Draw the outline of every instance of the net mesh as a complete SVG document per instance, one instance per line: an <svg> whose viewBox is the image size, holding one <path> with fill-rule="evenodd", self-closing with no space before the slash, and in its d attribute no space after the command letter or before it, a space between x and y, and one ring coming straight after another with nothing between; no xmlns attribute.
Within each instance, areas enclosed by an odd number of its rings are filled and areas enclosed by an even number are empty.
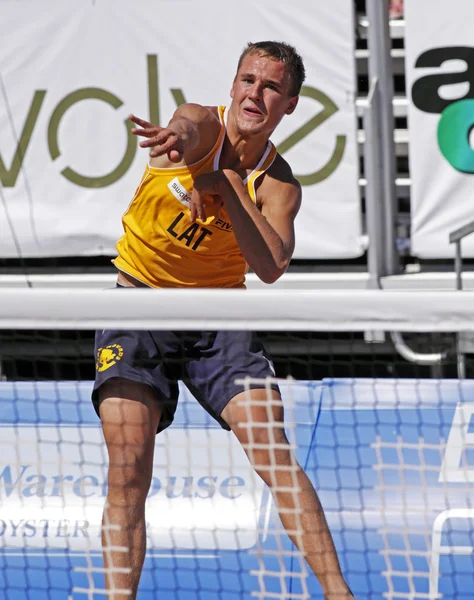
<svg viewBox="0 0 474 600"><path fill-rule="evenodd" d="M441 306L447 295L435 294L422 319L407 327L414 310L408 293L397 303L398 318L404 325L403 340L416 355L440 355L435 365L410 363L399 355L380 314L375 316L368 331L363 330L357 308L337 325L319 304L317 329L302 330L292 311L298 294L285 293L288 311L278 306L281 321L278 329L261 328L257 335L274 359L275 379L242 379L249 437L243 445L206 412L182 383L174 424L156 437L151 483L146 506L146 555L137 598L220 599L266 598L287 599L325 597L311 567L315 550L301 540L313 521L301 497L300 465L318 492L345 577L356 598L378 599L471 598L474 587L472 484L474 480L474 392L470 341L472 318L469 293L460 294L467 306L456 309L456 327L449 316L430 333L432 307ZM57 328L42 320L47 311L33 295L28 324L20 313L16 328L13 310L22 300L0 309L0 320L10 325L0 331L2 378L0 389L0 596L10 600L72 600L133 597L132 589L121 587L131 568L130 549L106 508L109 460L100 424L90 401L94 372L93 332L86 317L78 321L71 291L69 310L56 315ZM284 467L279 457L278 423L272 422L273 385L278 381L285 409L284 431L293 452ZM197 327L193 295L186 320L182 320L183 332ZM226 327L244 330L250 316L243 309ZM385 296L378 296L389 330L394 318ZM249 401L249 388L258 383L264 391L263 399ZM457 379L461 338L467 378ZM266 411L267 420L252 421L252 407ZM208 321L216 317L216 305L207 305ZM261 477L267 466L271 491ZM100 535L105 541L105 569ZM262 448L262 429L268 436ZM261 463L262 450L270 455Z"/></svg>

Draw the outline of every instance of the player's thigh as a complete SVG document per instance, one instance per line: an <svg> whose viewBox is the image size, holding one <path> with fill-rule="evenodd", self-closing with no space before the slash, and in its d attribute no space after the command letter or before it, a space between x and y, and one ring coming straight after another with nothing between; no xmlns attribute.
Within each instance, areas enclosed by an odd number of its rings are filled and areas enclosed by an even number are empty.
<svg viewBox="0 0 474 600"><path fill-rule="evenodd" d="M105 413L100 406L105 398L116 398L146 403L151 423L156 423L156 415L160 415L157 433L172 423L178 396L177 380L169 376L163 357L178 350L176 336L171 332L158 332L123 330L97 330L95 340L96 370L91 399L95 410L103 422ZM122 416L125 410L133 418L140 420L143 407L138 406L125 409L128 403L123 403L111 413L111 418L123 423L120 427L113 423L106 423L107 431L112 430L110 436L119 437L126 422ZM141 427L133 423L126 429L128 436L133 435L133 430L141 431ZM153 403L161 404L161 411L153 407Z"/></svg>
<svg viewBox="0 0 474 600"><path fill-rule="evenodd" d="M229 425L232 431L242 446L252 466L265 483L272 488L279 485L284 485L288 472L288 467L294 464L293 454L284 429L284 416L283 405L279 392L269 389L252 389L239 394L228 403L221 415Z"/></svg>
<svg viewBox="0 0 474 600"><path fill-rule="evenodd" d="M99 408L101 421L105 440L109 455L109 475L125 484L138 479L143 479L144 483L148 482L151 476L155 438L162 413L162 404L157 401L156 392L148 385L119 378L113 378L106 381L98 390L100 403Z"/></svg>
<svg viewBox="0 0 474 600"><path fill-rule="evenodd" d="M148 385L116 377L106 381L98 390L99 400L99 412L106 442L114 443L132 444L137 443L150 435L155 436L162 412L162 405L158 400L155 390Z"/></svg>
<svg viewBox="0 0 474 600"><path fill-rule="evenodd" d="M255 388L246 390L235 395L228 403L222 411L221 416L242 444L266 444L283 443L287 440L284 431L284 408L279 390L269 388Z"/></svg>
<svg viewBox="0 0 474 600"><path fill-rule="evenodd" d="M264 389L260 394L265 394L266 389L279 393L279 388L274 378L275 374L273 365L263 346L250 331L219 331L217 332L202 332L200 341L194 347L195 353L193 359L189 360L186 367L190 382L188 386L208 412L217 419L223 427L229 429L229 425L223 415L224 410L231 400L248 389Z"/></svg>

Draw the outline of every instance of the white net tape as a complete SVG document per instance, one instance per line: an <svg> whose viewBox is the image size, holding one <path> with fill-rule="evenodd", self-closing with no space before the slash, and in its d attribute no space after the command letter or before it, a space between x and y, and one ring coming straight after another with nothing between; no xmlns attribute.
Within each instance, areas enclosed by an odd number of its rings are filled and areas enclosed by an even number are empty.
<svg viewBox="0 0 474 600"><path fill-rule="evenodd" d="M415 332L474 331L474 292L371 291L283 290L179 290L175 289L157 290L135 289L133 299L123 294L118 295L115 290L56 289L52 290L36 289L1 289L0 328L21 328L88 329L113 327L120 322L126 329L182 329L184 321L188 330L215 329L235 329L281 331L411 331Z"/></svg>
<svg viewBox="0 0 474 600"><path fill-rule="evenodd" d="M366 599L415 600L443 598L466 600L474 587L472 486L474 479L474 385L470 380L373 378L296 381L289 379L242 380L246 417L241 425L248 439L241 444L213 420L182 385L177 420L156 438L152 477L146 512L147 551L138 599L150 600L155 597L189 600L291 599L324 598L314 574L315 548L305 546L312 519L302 502L300 466L305 470L321 499L343 571L357 597ZM131 571L130 548L106 510L101 524L107 493L108 458L98 419L90 405L91 381L21 381L10 368L0 387L0 596L7 598L62 600L126 599L134 592L122 585ZM467 292L341 292L136 290L132 292L69 290L3 290L0 308L0 328L17 331L38 329L143 328L150 329L223 329L357 334L398 330L415 335L420 332L471 332L474 327L474 294ZM287 446L281 444L282 425L272 417L277 404L270 385L278 381L283 394ZM262 399L248 398L251 383L266 390ZM255 422L252 411L264 410L266 417ZM102 556L101 533L104 537L105 567ZM280 456L291 449L287 462Z"/></svg>

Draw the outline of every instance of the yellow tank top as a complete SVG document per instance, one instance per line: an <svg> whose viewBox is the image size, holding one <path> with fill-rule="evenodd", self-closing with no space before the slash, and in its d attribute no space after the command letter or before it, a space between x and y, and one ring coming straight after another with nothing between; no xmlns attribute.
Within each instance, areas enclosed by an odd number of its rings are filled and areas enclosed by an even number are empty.
<svg viewBox="0 0 474 600"><path fill-rule="evenodd" d="M151 287L205 287L230 288L243 286L247 269L246 263L233 232L229 216L223 206L219 208L212 202L206 208L207 220L191 223L189 204L194 182L199 175L217 170L224 141L226 128L226 108L221 106L219 110L221 129L217 142L208 155L193 165L164 169L147 166L141 181L129 206L122 219L124 233L117 243L118 256L113 262L117 268ZM265 153L251 174L243 181L253 202L256 200L255 181L273 164L277 150L269 140Z"/></svg>

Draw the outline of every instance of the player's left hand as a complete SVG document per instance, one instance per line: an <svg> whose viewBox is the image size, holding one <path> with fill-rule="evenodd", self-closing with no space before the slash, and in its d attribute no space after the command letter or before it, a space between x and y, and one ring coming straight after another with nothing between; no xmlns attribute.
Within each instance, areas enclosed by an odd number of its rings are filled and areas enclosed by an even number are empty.
<svg viewBox="0 0 474 600"><path fill-rule="evenodd" d="M166 154L171 162L178 162L182 160L185 146L185 140L176 132L168 128L154 125L149 122L131 114L128 119L140 127L131 128L132 135L148 138L138 144L143 148L151 148L149 155L152 158Z"/></svg>
<svg viewBox="0 0 474 600"><path fill-rule="evenodd" d="M204 174L196 178L190 202L190 209L191 213L190 218L192 223L196 221L196 219L205 220L206 216L205 208L206 204L206 198L212 197L215 203L222 205L222 186L225 176L222 171L215 171L215 172Z"/></svg>

